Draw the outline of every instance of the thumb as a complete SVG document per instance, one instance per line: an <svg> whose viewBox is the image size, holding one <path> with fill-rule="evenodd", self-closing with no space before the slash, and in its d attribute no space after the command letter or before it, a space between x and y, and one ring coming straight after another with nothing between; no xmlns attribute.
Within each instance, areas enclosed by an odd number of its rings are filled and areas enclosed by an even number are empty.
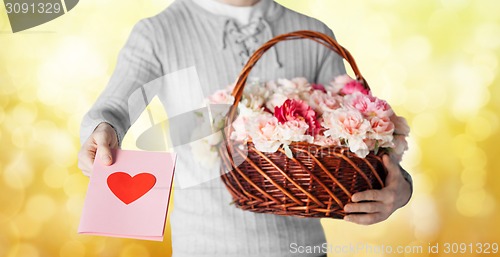
<svg viewBox="0 0 500 257"><path fill-rule="evenodd" d="M108 144L98 144L98 155L102 163L109 166L110 165L113 163L111 150Z"/></svg>
<svg viewBox="0 0 500 257"><path fill-rule="evenodd" d="M106 165L110 165L113 163L109 137L106 133L104 133L97 136L96 135L97 153L98 158L100 158L101 162Z"/></svg>

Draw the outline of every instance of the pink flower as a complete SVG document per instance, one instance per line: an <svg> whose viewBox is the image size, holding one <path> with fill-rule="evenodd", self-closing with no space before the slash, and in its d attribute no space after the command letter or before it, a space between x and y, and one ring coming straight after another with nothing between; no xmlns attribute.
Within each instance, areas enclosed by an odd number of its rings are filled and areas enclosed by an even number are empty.
<svg viewBox="0 0 500 257"><path fill-rule="evenodd" d="M354 93L359 92L365 95L369 95L370 93L370 91L364 87L364 85L360 82L356 80L353 80L345 84L345 86L341 89L341 93L345 94L345 95Z"/></svg>
<svg viewBox="0 0 500 257"><path fill-rule="evenodd" d="M311 85L307 80L306 78L302 77L296 77L291 80L296 86L296 88L300 94L300 92L305 92L310 90L311 86Z"/></svg>
<svg viewBox="0 0 500 257"><path fill-rule="evenodd" d="M390 120L389 118L380 118L376 116L371 118L370 122L371 126L371 132L369 137L378 141L379 145L379 147L393 147L392 139L393 140L394 125Z"/></svg>
<svg viewBox="0 0 500 257"><path fill-rule="evenodd" d="M284 144L289 144L292 142L312 142L313 138L312 136L305 134L309 127L307 123L303 120L290 120L280 124L280 141Z"/></svg>
<svg viewBox="0 0 500 257"><path fill-rule="evenodd" d="M378 98L370 95L366 95L358 93L353 94L345 97L346 104L360 111L365 117L369 118L377 116L377 117L384 118L389 117L393 115L393 111L389 104L385 101Z"/></svg>
<svg viewBox="0 0 500 257"><path fill-rule="evenodd" d="M335 92L340 92L345 95L352 94L356 92L359 92L367 95L372 93L367 89L364 86L361 82L353 79L349 76L349 75L346 74L335 77L335 78L331 84L335 90Z"/></svg>
<svg viewBox="0 0 500 257"><path fill-rule="evenodd" d="M348 75L346 74L342 74L344 75L340 75L336 77L335 77L332 83L334 86L339 87L343 87L348 83L355 80Z"/></svg>
<svg viewBox="0 0 500 257"><path fill-rule="evenodd" d="M311 84L311 86L314 90L318 90L324 93L328 93L327 92L324 86L325 85L319 84L313 84L315 83Z"/></svg>
<svg viewBox="0 0 500 257"><path fill-rule="evenodd" d="M239 115L234 121L232 124L234 130L231 134L231 138L232 140L241 141L246 141L248 137L247 125L250 119L247 116Z"/></svg>
<svg viewBox="0 0 500 257"><path fill-rule="evenodd" d="M266 108L271 111L274 111L277 106L281 106L288 98L284 95L277 93L273 93L267 101L266 104Z"/></svg>
<svg viewBox="0 0 500 257"><path fill-rule="evenodd" d="M278 120L274 116L259 116L251 121L251 127L249 130L249 134L256 148L261 151L266 152L276 152L280 145L281 145L279 133L280 133Z"/></svg>
<svg viewBox="0 0 500 257"><path fill-rule="evenodd" d="M322 114L325 112L330 112L340 107L340 101L341 99L335 97L323 92L319 90L314 90L316 91L313 91L308 100L308 104L313 108L313 110L320 114Z"/></svg>
<svg viewBox="0 0 500 257"><path fill-rule="evenodd" d="M234 97L225 90L219 90L217 91L209 97L209 100L211 104L232 104L234 101Z"/></svg>
<svg viewBox="0 0 500 257"><path fill-rule="evenodd" d="M318 136L315 136L313 143L317 145L324 146L340 146L341 144L339 139L328 136L320 135L316 135Z"/></svg>
<svg viewBox="0 0 500 257"><path fill-rule="evenodd" d="M330 136L334 138L341 138L347 141L347 143L351 151L355 153L362 158L363 158L367 155L369 151L368 147L364 141L367 137L367 134L371 129L370 123L366 120L358 110L351 108L340 108L323 115L324 121L322 125L327 129L324 133L326 136Z"/></svg>
<svg viewBox="0 0 500 257"><path fill-rule="evenodd" d="M319 131L319 126L318 122L316 118L316 114L313 109L302 100L288 99L283 103L283 105L279 107L275 107L274 112L275 117L277 118L279 122L283 124L287 121L296 120L301 120L306 122L309 127L307 133L310 135L316 135Z"/></svg>

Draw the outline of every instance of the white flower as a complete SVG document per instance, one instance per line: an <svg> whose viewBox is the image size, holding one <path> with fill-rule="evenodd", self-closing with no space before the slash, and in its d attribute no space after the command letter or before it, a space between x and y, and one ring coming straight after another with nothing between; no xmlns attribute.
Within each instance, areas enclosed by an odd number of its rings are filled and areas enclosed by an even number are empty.
<svg viewBox="0 0 500 257"><path fill-rule="evenodd" d="M340 107L340 103L339 98L333 96L329 94L323 92L319 90L314 90L310 95L308 99L307 100L308 105L316 112L320 114L322 114L325 112L330 112Z"/></svg>
<svg viewBox="0 0 500 257"><path fill-rule="evenodd" d="M346 74L342 75L335 77L333 81L332 80L329 87L325 87L326 90L335 94L338 94L343 87L348 83L354 81L349 75Z"/></svg>
<svg viewBox="0 0 500 257"><path fill-rule="evenodd" d="M328 136L320 135L316 135L313 142L314 144L322 146L340 146L341 144L339 138L335 138Z"/></svg>
<svg viewBox="0 0 500 257"><path fill-rule="evenodd" d="M289 120L279 126L279 131L280 141L284 144L288 145L293 142L307 142L311 143L313 141L313 137L309 135L306 135L306 131L308 130L309 126L305 121L293 120Z"/></svg>
<svg viewBox="0 0 500 257"><path fill-rule="evenodd" d="M267 100L266 105L267 109L270 111L274 113L274 111L275 107L283 105L284 102L288 99L287 96L284 95L279 93L274 93L276 94L271 95L269 99Z"/></svg>
<svg viewBox="0 0 500 257"><path fill-rule="evenodd" d="M219 90L217 91L209 97L209 102L213 104L231 104L233 103L235 99L234 98L227 90Z"/></svg>
<svg viewBox="0 0 500 257"><path fill-rule="evenodd" d="M276 152L282 143L279 140L279 132L278 121L275 117L271 116L260 116L252 120L252 124L250 126L249 134L257 150L264 152Z"/></svg>
<svg viewBox="0 0 500 257"><path fill-rule="evenodd" d="M216 146L211 145L212 142L209 142L208 139L205 138L195 141L190 144L192 153L195 160L203 166L209 169L215 168L220 166L220 158Z"/></svg>

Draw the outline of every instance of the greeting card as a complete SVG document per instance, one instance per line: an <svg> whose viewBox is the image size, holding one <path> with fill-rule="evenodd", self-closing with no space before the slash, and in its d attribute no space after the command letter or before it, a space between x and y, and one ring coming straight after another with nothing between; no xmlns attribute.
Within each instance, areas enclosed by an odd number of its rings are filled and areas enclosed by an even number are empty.
<svg viewBox="0 0 500 257"><path fill-rule="evenodd" d="M78 233L106 236L162 241L173 178L176 156L172 153L119 150L113 150L113 157L114 163L109 166L104 165L97 157L95 160L81 219Z"/></svg>

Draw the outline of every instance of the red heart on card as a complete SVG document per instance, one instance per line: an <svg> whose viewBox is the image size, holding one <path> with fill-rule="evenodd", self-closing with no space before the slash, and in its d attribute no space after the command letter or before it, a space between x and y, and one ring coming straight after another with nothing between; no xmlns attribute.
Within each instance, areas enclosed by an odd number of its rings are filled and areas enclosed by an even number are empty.
<svg viewBox="0 0 500 257"><path fill-rule="evenodd" d="M128 174L124 172L116 172L108 175L107 182L108 186L115 196L127 205L135 201L152 189L156 182L156 178L153 174L147 173L141 173L134 176L133 177Z"/></svg>

